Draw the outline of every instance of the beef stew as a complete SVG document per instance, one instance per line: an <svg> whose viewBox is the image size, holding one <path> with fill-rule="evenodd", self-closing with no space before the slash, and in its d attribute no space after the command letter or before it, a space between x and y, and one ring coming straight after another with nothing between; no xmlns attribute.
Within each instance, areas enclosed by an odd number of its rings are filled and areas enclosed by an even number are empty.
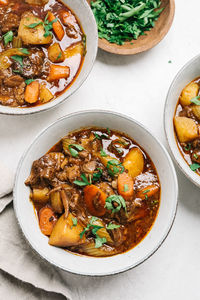
<svg viewBox="0 0 200 300"><path fill-rule="evenodd" d="M70 133L49 150L44 156L33 162L30 175L26 181L26 185L30 186L31 190L30 198L37 213L41 232L49 237L49 245L60 247L75 253L99 257L110 256L124 252L136 246L146 235L150 230L156 218L160 203L160 182L154 164L150 158L136 142L124 134L110 129L86 128Z"/></svg>
<svg viewBox="0 0 200 300"><path fill-rule="evenodd" d="M59 0L0 0L0 104L13 107L29 107L43 104L53 100L64 92L74 81L78 75L83 61L86 49L86 39L82 29L74 13L65 5Z"/></svg>
<svg viewBox="0 0 200 300"><path fill-rule="evenodd" d="M200 175L200 77L191 82L183 89L179 98L175 113L174 120L174 124L175 134L178 146L181 153L183 157L187 163L190 167L190 169Z"/></svg>

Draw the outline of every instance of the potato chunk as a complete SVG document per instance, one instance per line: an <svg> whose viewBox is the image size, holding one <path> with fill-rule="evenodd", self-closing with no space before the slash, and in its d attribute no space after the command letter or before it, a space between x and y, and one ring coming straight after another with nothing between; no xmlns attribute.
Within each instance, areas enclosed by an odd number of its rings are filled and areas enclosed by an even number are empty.
<svg viewBox="0 0 200 300"><path fill-rule="evenodd" d="M179 142L188 142L198 137L198 129L197 125L194 120L184 117L175 117L174 119L174 123L175 127Z"/></svg>
<svg viewBox="0 0 200 300"><path fill-rule="evenodd" d="M83 228L78 222L76 226L73 226L73 220L72 222L73 215L70 213L67 218L64 217L64 213L59 219L54 227L52 232L50 236L49 243L51 245L61 247L65 247L77 245L81 244L85 242L85 234L82 239L81 237L80 239L80 234L83 230Z"/></svg>
<svg viewBox="0 0 200 300"><path fill-rule="evenodd" d="M200 106L196 105L193 105L191 106L193 114L197 117L196 118L200 120Z"/></svg>
<svg viewBox="0 0 200 300"><path fill-rule="evenodd" d="M128 170L128 174L134 178L139 175L139 174L143 172L144 166L144 159L143 154L139 148L132 148L126 156L123 163L123 166Z"/></svg>
<svg viewBox="0 0 200 300"><path fill-rule="evenodd" d="M46 37L44 36L45 32L43 25L41 24L33 28L26 27L29 26L31 24L43 22L41 21L43 20L37 17L31 12L25 12L22 17L19 28L18 33L18 35L22 40L24 44L30 44L35 45L48 44L52 42L52 36L50 35Z"/></svg>
<svg viewBox="0 0 200 300"><path fill-rule="evenodd" d="M61 48L59 44L60 43L55 43L49 47L48 50L48 56L49 60L50 60L54 63L63 62L65 59L64 53Z"/></svg>
<svg viewBox="0 0 200 300"><path fill-rule="evenodd" d="M49 199L49 190L48 188L38 189L34 188L32 194L33 195L31 197L33 201L43 204L47 203Z"/></svg>
<svg viewBox="0 0 200 300"><path fill-rule="evenodd" d="M184 88L182 92L180 97L180 101L181 105L186 106L191 104L190 100L198 95L199 89L199 87L197 83L191 82L193 83L191 83Z"/></svg>
<svg viewBox="0 0 200 300"><path fill-rule="evenodd" d="M43 83L40 87L40 100L42 103L46 103L53 99L54 97L54 96L48 88L46 88L46 87Z"/></svg>
<svg viewBox="0 0 200 300"><path fill-rule="evenodd" d="M78 43L72 45L67 48L66 49L64 52L65 58L68 58L76 55L79 54L82 56L84 55L84 46L82 42L78 42Z"/></svg>

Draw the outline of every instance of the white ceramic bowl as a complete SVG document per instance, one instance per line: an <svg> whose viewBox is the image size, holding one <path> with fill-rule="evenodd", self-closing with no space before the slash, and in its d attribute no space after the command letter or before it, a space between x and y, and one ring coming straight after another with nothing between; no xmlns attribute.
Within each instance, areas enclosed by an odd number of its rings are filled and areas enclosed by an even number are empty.
<svg viewBox="0 0 200 300"><path fill-rule="evenodd" d="M162 243L168 234L175 218L177 203L177 196L178 192L177 179L173 164L170 157L165 149L155 137L146 129L141 124L130 118L117 113L105 111L94 110L75 113L64 117L58 120L40 133L30 146L23 156L19 164L16 176L14 191L14 206L16 215L20 226L26 238L34 250L42 257L54 265L64 270L74 273L84 275L96 275L100 276L118 273L129 269L136 266L144 261L154 253ZM43 155L57 142L70 131L89 126L94 126L114 129L126 133L141 145L147 152L153 161L158 172L161 184L161 203L158 215L154 224L151 230L145 238L134 248L125 253L110 257L104 258L97 258L77 255L67 252L62 249L48 245L48 238L41 233L38 225L38 221L34 213L33 206L29 200L30 189L23 183L30 173L32 162Z"/></svg>
<svg viewBox="0 0 200 300"><path fill-rule="evenodd" d="M164 112L164 125L166 137L171 151L174 159L177 164L181 170L188 178L190 180L200 188L200 176L196 173L190 169L188 165L179 151L175 136L173 123L173 119L177 103L182 90L189 83L196 78L200 76L200 54L192 59L186 64L184 66L178 73L174 79L169 89L166 100Z"/></svg>
<svg viewBox="0 0 200 300"><path fill-rule="evenodd" d="M83 65L79 74L71 86L61 95L54 100L48 103L39 106L27 108L19 108L0 105L0 113L4 114L15 115L23 115L35 113L45 111L50 109L63 102L70 96L81 86L88 76L93 66L96 57L98 46L98 35L96 22L93 14L86 0L62 0L75 14L80 22L81 25L86 36L86 44L87 52L84 60Z"/></svg>

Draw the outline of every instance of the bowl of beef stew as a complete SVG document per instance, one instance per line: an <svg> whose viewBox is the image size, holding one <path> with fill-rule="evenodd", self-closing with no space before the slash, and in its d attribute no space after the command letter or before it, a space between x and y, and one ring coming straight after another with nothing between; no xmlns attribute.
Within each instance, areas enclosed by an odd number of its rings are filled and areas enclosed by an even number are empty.
<svg viewBox="0 0 200 300"><path fill-rule="evenodd" d="M173 81L168 93L165 106L164 119L165 132L170 148L175 160L183 173L195 184L200 187L200 116L199 112L200 104L199 98L200 90L200 57L199 55L190 61L182 68Z"/></svg>
<svg viewBox="0 0 200 300"><path fill-rule="evenodd" d="M71 114L60 119L48 127L36 138L23 156L19 165L16 177L14 192L14 205L17 218L24 235L34 250L42 257L54 265L62 269L76 274L101 276L118 273L129 269L143 262L157 250L168 234L175 218L178 192L176 173L170 158L165 149L152 134L141 125L132 119L113 112L92 110Z"/></svg>
<svg viewBox="0 0 200 300"><path fill-rule="evenodd" d="M98 39L95 20L89 6L86 1L58 0L7 0L5 1L0 1L0 113L15 114L26 114L38 112L49 109L62 102L78 89L87 77L91 70L96 57Z"/></svg>

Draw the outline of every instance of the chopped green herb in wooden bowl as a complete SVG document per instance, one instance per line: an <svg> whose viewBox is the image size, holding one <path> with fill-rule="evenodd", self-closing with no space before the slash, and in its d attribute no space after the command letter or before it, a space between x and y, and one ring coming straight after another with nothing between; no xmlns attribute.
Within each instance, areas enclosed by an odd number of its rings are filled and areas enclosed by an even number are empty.
<svg viewBox="0 0 200 300"><path fill-rule="evenodd" d="M98 26L99 42L99 47L102 49L112 53L126 55L139 53L147 50L153 47L161 41L170 29L174 17L175 5L174 0L88 0L95 17Z"/></svg>

